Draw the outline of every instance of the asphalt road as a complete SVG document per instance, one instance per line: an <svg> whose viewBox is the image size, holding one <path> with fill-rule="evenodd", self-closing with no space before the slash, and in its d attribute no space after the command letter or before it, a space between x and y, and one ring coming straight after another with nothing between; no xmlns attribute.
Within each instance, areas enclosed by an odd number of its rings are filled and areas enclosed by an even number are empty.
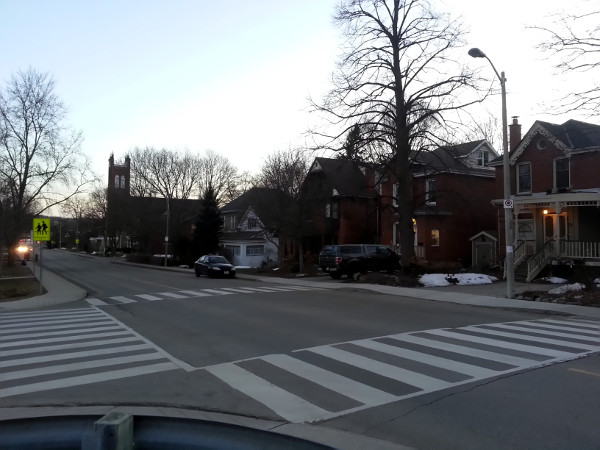
<svg viewBox="0 0 600 450"><path fill-rule="evenodd" d="M419 448L598 448L600 430L594 425L600 412L599 323L592 320L449 304L368 292L347 284L341 289L314 288L237 279L196 278L192 272L163 271L112 263L110 259L81 257L57 252L44 253L46 265L90 292L87 300L40 310L1 314L3 363L0 391L3 406L118 405L150 405L182 407L292 423L310 423Z"/></svg>

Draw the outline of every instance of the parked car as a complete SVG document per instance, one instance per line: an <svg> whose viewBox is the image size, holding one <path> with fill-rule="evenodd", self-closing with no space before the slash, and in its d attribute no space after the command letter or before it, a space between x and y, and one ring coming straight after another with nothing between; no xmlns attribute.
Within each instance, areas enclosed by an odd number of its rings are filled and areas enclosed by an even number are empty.
<svg viewBox="0 0 600 450"><path fill-rule="evenodd" d="M194 264L195 275L198 277L203 274L209 277L213 277L217 276L235 278L236 274L236 271L234 267L225 257L216 255L202 255Z"/></svg>
<svg viewBox="0 0 600 450"><path fill-rule="evenodd" d="M369 271L386 271L390 273L400 269L400 257L387 246L372 244L349 244L345 245L328 245L323 248L319 255L319 266L322 271L329 273L333 279L339 279L343 275L351 276L356 273L365 273Z"/></svg>

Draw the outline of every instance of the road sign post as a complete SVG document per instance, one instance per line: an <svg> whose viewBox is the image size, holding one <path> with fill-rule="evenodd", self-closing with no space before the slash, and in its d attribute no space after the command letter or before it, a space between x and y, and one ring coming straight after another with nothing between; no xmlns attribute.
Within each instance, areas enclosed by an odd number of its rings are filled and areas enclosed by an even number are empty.
<svg viewBox="0 0 600 450"><path fill-rule="evenodd" d="M39 265L40 275L39 279L40 283L40 294L43 294L42 271L42 241L50 241L50 218L33 218L33 237L34 243L37 242L39 246ZM35 273L35 267L34 269L34 275Z"/></svg>

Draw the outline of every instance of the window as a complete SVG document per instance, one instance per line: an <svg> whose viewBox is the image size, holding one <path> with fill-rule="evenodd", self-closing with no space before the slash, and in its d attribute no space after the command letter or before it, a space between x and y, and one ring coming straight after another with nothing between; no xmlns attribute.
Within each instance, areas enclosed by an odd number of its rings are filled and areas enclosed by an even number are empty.
<svg viewBox="0 0 600 450"><path fill-rule="evenodd" d="M237 255L239 256L241 254L239 245L225 245L226 250L227 250L233 255Z"/></svg>
<svg viewBox="0 0 600 450"><path fill-rule="evenodd" d="M555 189L566 189L570 187L570 162L568 158L554 159Z"/></svg>
<svg viewBox="0 0 600 450"><path fill-rule="evenodd" d="M439 229L432 229L431 232L431 246L439 246L440 244L440 234Z"/></svg>
<svg viewBox="0 0 600 450"><path fill-rule="evenodd" d="M478 166L485 166L488 162L489 158L489 154L488 152L484 150L480 150L478 153L478 163L477 161Z"/></svg>
<svg viewBox="0 0 600 450"><path fill-rule="evenodd" d="M332 202L334 203L327 203L325 206L325 217L330 218L337 219L339 214L339 206L337 202Z"/></svg>
<svg viewBox="0 0 600 450"><path fill-rule="evenodd" d="M120 179L119 175L115 175L115 188L118 189L120 185Z"/></svg>
<svg viewBox="0 0 600 450"><path fill-rule="evenodd" d="M426 182L426 204L428 205L435 206L436 204L436 184L435 179L427 179Z"/></svg>
<svg viewBox="0 0 600 450"><path fill-rule="evenodd" d="M259 256L264 255L264 245L248 245L246 248L246 256Z"/></svg>
<svg viewBox="0 0 600 450"><path fill-rule="evenodd" d="M396 207L398 206L398 201L397 203L398 195L399 185L400 184L397 183L393 184L392 196L393 198L393 206Z"/></svg>
<svg viewBox="0 0 600 450"><path fill-rule="evenodd" d="M233 215L229 215L225 216L225 229L231 231L235 230L236 226L236 216L232 214Z"/></svg>
<svg viewBox="0 0 600 450"><path fill-rule="evenodd" d="M249 218L247 222L247 225L248 229L254 229L259 228L259 222L257 218Z"/></svg>
<svg viewBox="0 0 600 450"><path fill-rule="evenodd" d="M121 189L125 189L125 176L123 175L121 175L120 180L120 187Z"/></svg>
<svg viewBox="0 0 600 450"><path fill-rule="evenodd" d="M532 188L531 177L531 166L529 162L525 163L522 163L517 166L518 176L518 180L517 178L518 184L517 189L518 193L526 193L531 192Z"/></svg>

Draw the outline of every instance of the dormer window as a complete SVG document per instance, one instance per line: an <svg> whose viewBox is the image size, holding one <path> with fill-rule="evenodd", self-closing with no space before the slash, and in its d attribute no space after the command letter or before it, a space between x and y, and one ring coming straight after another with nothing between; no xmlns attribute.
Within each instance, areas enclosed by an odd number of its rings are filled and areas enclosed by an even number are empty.
<svg viewBox="0 0 600 450"><path fill-rule="evenodd" d="M254 229L259 228L258 218L249 218L247 222L248 229Z"/></svg>
<svg viewBox="0 0 600 450"><path fill-rule="evenodd" d="M482 167L487 165L487 164L489 160L489 152L485 150L481 150L478 152L478 156L477 165Z"/></svg>

